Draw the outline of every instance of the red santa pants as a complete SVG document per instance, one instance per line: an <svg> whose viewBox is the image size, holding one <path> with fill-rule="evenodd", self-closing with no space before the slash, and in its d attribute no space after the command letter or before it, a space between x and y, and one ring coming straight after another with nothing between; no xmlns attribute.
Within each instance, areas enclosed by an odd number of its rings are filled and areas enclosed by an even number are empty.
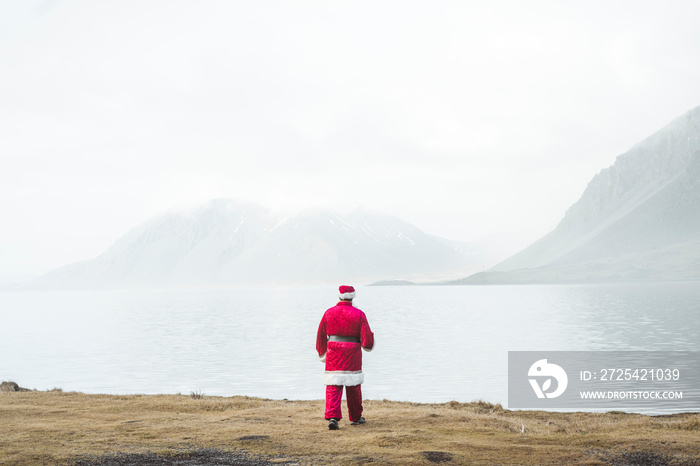
<svg viewBox="0 0 700 466"><path fill-rule="evenodd" d="M343 391L343 385L326 385L326 400L325 419L329 419L333 418L338 419L342 419L341 407L341 403ZM362 400L361 385L345 386L349 418L351 422L358 421L361 417L363 411L362 404Z"/></svg>

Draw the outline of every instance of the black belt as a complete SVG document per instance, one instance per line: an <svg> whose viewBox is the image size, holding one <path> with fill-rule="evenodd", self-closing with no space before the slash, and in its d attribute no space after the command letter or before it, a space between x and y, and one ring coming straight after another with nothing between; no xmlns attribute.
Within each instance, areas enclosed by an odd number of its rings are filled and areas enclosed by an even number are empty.
<svg viewBox="0 0 700 466"><path fill-rule="evenodd" d="M345 336L335 335L331 335L328 337L328 341L347 342L360 343L360 339L357 337Z"/></svg>

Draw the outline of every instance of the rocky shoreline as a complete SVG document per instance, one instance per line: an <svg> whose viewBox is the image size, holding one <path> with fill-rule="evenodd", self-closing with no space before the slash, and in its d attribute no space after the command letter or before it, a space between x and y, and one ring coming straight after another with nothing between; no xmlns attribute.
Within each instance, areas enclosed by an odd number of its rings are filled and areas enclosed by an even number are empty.
<svg viewBox="0 0 700 466"><path fill-rule="evenodd" d="M3 381L0 385L0 392L27 392L32 391L29 389L20 387L17 383L10 381Z"/></svg>

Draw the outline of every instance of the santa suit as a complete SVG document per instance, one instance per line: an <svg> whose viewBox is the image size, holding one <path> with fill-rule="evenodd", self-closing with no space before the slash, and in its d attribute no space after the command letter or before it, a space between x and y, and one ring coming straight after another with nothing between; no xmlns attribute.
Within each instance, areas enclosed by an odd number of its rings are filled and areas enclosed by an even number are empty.
<svg viewBox="0 0 700 466"><path fill-rule="evenodd" d="M325 361L326 406L325 419L338 419L342 418L340 407L343 389L345 385L350 422L359 421L362 413L362 396L360 387L364 380L364 375L362 371L362 350L371 351L374 346L374 336L371 330L364 312L354 307L351 301L340 301L337 305L327 310L320 323L317 334L316 348L322 361Z"/></svg>

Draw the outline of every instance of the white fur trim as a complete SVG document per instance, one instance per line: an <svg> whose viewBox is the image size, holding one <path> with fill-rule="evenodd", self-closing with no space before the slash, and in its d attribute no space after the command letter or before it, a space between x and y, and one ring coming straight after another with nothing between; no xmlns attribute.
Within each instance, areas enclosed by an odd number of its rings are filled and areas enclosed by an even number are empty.
<svg viewBox="0 0 700 466"><path fill-rule="evenodd" d="M374 350L376 346L376 339L373 343L373 344L372 348L368 349L364 347L362 347L362 350L366 352L370 352Z"/></svg>
<svg viewBox="0 0 700 466"><path fill-rule="evenodd" d="M351 292L347 293L339 294L339 298L342 300L344 300L349 301L354 299L356 294L355 292Z"/></svg>
<svg viewBox="0 0 700 466"><path fill-rule="evenodd" d="M362 384L364 381L364 374L360 371L326 371L324 375L323 381L325 385L338 385L353 386Z"/></svg>
<svg viewBox="0 0 700 466"><path fill-rule="evenodd" d="M327 353L323 353L323 355L319 356L319 358L320 362L325 363L326 361L326 357Z"/></svg>

